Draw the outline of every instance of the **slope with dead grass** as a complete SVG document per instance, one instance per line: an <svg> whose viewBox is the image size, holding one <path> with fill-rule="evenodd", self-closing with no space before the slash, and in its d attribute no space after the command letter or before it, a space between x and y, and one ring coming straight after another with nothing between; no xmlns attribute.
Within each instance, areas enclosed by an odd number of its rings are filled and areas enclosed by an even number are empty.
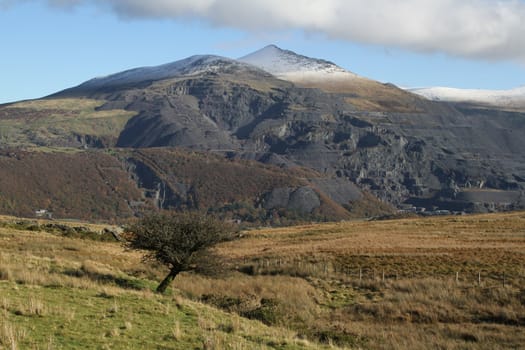
<svg viewBox="0 0 525 350"><path fill-rule="evenodd" d="M164 272L157 266L143 264L140 253L127 251L119 244L72 239L43 232L18 230L0 226L0 349L30 349L34 348L63 349L107 348L116 349L191 349L308 349L327 348L297 337L297 333L283 328L273 327L213 308L198 301L191 301L177 291L167 296L156 295L152 291L158 278Z"/></svg>
<svg viewBox="0 0 525 350"><path fill-rule="evenodd" d="M274 229L265 229L247 232L244 239L222 245L218 250L238 269L254 276L287 276L300 278L314 288L315 294L301 296L304 305L316 304L315 322L310 323L305 312L295 318L305 320L301 331L321 341L328 339L337 344L375 349L418 349L433 346L450 349L494 349L515 348L525 341L525 264L525 214L515 213L467 216L420 218L380 221L357 221ZM240 295L232 289L230 295ZM291 289L281 284L282 290ZM178 288L184 289L182 282Z"/></svg>
<svg viewBox="0 0 525 350"><path fill-rule="evenodd" d="M15 342L19 348L80 348L80 344L92 344L96 347L124 348L129 347L180 349L187 348L230 349L358 348L365 349L518 349L525 343L525 213L512 213L454 217L418 218L382 221L358 221L245 231L241 239L219 245L215 251L223 257L224 265L210 274L183 273L176 278L170 296L156 296L151 291L166 272L163 267L142 263L141 253L126 251L119 244L88 241L40 232L31 232L0 227L0 312L4 316L0 328L0 343L6 348Z"/></svg>

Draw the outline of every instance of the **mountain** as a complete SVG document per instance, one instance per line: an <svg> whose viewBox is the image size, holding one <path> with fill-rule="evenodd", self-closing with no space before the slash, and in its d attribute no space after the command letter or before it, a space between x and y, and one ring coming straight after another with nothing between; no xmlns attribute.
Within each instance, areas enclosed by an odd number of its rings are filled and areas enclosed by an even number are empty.
<svg viewBox="0 0 525 350"><path fill-rule="evenodd" d="M435 101L460 102L507 108L521 109L525 110L525 86L509 90L493 90L471 89L460 89L444 87L418 88L409 89L409 91Z"/></svg>
<svg viewBox="0 0 525 350"><path fill-rule="evenodd" d="M312 58L297 54L291 51L281 49L274 45L269 45L262 49L240 58L237 60L248 63L258 67L282 79L294 81L299 80L310 79L325 80L358 78L357 75L342 68L331 62L325 60Z"/></svg>
<svg viewBox="0 0 525 350"><path fill-rule="evenodd" d="M211 55L197 55L178 61L158 66L137 68L128 70L107 76L92 79L74 88L74 90L78 90L85 91L101 89L115 89L124 88L139 84L147 84L151 82L169 79L184 76L198 75L202 73L207 73L232 71L239 72L245 70L254 70L254 68L235 60L223 57ZM260 74L268 74L260 70Z"/></svg>
<svg viewBox="0 0 525 350"><path fill-rule="evenodd" d="M363 110L387 111L396 112L412 112L418 110L418 97L391 84L383 84L348 71L331 62L325 60L304 56L288 50L284 50L274 45L270 45L243 57L239 58L239 61L251 64L270 73L279 78L292 82L298 86L309 88L317 88L329 93L345 94L347 100L351 101L354 107Z"/></svg>
<svg viewBox="0 0 525 350"><path fill-rule="evenodd" d="M137 215L151 206L168 210L194 209L212 211L229 217L256 222L288 222L292 220L344 219L353 216L382 215L396 208L475 212L522 208L525 204L525 114L517 110L468 104L432 101L389 84L383 84L348 72L332 63L269 46L239 60L207 55L196 56L156 67L143 67L91 80L43 99L0 106L0 147L5 152L0 162L17 181L0 178L0 209L13 214L35 207L59 207L63 216L80 216L83 201L75 202L75 211L67 210L77 193L92 193L84 208L91 215L101 217ZM69 176L57 176L58 163L67 172ZM23 206L16 198L24 198L33 204ZM97 202L104 203L104 210L96 210ZM89 173L91 183L81 177ZM87 171L81 164L90 163ZM102 190L91 191L93 185Z"/></svg>

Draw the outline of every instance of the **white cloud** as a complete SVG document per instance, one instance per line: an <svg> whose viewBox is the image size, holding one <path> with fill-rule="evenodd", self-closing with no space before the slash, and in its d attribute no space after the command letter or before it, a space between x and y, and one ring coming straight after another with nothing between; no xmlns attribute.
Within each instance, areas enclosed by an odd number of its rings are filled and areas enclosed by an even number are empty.
<svg viewBox="0 0 525 350"><path fill-rule="evenodd" d="M525 62L525 3L521 0L146 0L46 0L50 5L69 7L81 3L94 3L127 18L194 18L207 21L217 26L233 27L252 32L259 32L298 29L348 41L402 48L420 52L439 52L471 58L514 60ZM0 0L0 5L16 2L29 0Z"/></svg>

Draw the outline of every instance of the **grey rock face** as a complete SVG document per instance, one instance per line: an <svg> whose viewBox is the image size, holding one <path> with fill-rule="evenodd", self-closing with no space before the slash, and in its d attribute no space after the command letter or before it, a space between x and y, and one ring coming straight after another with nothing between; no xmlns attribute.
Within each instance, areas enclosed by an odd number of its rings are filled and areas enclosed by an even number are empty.
<svg viewBox="0 0 525 350"><path fill-rule="evenodd" d="M318 208L321 204L319 197L311 188L307 187L301 187L296 190L292 192L287 206L286 208L290 210L296 211L302 213L311 213L314 209Z"/></svg>
<svg viewBox="0 0 525 350"><path fill-rule="evenodd" d="M315 209L320 207L321 203L319 197L312 188L304 186L296 189L290 188L276 188L266 195L264 199L264 208L268 210L282 208L304 214L309 214Z"/></svg>
<svg viewBox="0 0 525 350"><path fill-rule="evenodd" d="M353 201L359 200L362 196L361 190L353 183L343 178L328 178L324 179L311 179L312 183L324 193L328 195L332 200L339 204L343 205Z"/></svg>
<svg viewBox="0 0 525 350"><path fill-rule="evenodd" d="M418 206L471 211L487 204L517 206L521 205L519 193L525 188L525 113L498 111L419 100L416 113L359 111L347 100L348 94L328 93L314 88L301 88L244 66L238 75L230 65L227 72L207 72L189 77L179 77L113 91L91 91L88 96L107 99L108 103L102 108L125 108L139 113L128 122L117 143L118 147L150 147L177 146L231 155L286 166L300 166L314 169L331 180L316 184L337 203L344 204L358 197L362 190L367 190L382 200L397 205L408 203ZM264 205L269 208L287 207L310 213L318 205L318 196L310 189L277 189L268 195ZM488 189L510 192L504 196L487 196L480 192Z"/></svg>
<svg viewBox="0 0 525 350"><path fill-rule="evenodd" d="M274 209L279 208L284 208L288 205L290 198L290 194L293 190L290 188L276 188L266 195L264 199L263 205L266 210Z"/></svg>

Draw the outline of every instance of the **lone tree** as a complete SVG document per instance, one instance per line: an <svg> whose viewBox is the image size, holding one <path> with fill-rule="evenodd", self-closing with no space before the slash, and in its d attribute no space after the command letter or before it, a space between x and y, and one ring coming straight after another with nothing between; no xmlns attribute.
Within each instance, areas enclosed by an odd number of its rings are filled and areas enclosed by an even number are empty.
<svg viewBox="0 0 525 350"><path fill-rule="evenodd" d="M155 260L165 265L171 270L156 289L157 293L164 293L166 289L179 273L185 271L195 270L206 256L209 248L221 242L233 239L235 235L233 227L206 215L192 214L179 214L175 215L155 214L143 218L126 230L131 234L131 238L127 244L129 248L149 251L143 258Z"/></svg>

